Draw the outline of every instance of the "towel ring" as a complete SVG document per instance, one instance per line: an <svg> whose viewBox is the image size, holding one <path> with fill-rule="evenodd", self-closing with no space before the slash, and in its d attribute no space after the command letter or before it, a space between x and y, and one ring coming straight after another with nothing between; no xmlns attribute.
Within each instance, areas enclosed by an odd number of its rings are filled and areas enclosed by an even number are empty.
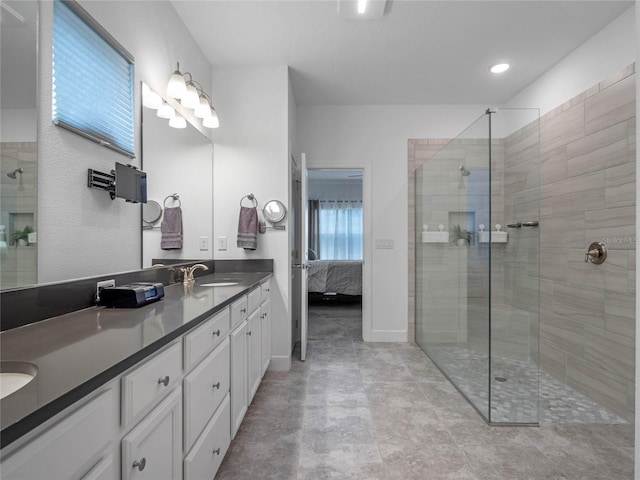
<svg viewBox="0 0 640 480"><path fill-rule="evenodd" d="M253 194L250 194L243 196L240 202L240 204L241 208L243 206L242 203L245 200L243 199L248 199L252 201L253 203L253 207L257 207L258 205L258 203L256 198Z"/></svg>
<svg viewBox="0 0 640 480"><path fill-rule="evenodd" d="M174 193L174 194L167 196L164 200L163 205L166 209L167 207L166 203L170 198L174 201L172 202L178 202L178 207L181 207L181 201L178 194Z"/></svg>

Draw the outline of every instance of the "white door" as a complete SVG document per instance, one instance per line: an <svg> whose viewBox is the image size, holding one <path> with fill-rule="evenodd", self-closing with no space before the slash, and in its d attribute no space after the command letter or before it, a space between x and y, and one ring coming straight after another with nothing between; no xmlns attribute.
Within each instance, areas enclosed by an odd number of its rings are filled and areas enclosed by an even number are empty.
<svg viewBox="0 0 640 480"><path fill-rule="evenodd" d="M302 224L303 234L301 240L301 250L300 255L301 273L300 277L301 281L301 360L305 362L307 353L308 329L308 276L307 272L308 254L308 224L309 220L308 201L308 176L306 160L306 153L301 153L301 176Z"/></svg>

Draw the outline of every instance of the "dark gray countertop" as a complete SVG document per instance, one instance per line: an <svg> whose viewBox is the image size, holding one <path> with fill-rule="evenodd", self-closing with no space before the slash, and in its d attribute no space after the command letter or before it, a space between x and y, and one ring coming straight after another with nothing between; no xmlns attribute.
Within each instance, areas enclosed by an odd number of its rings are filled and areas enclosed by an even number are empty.
<svg viewBox="0 0 640 480"><path fill-rule="evenodd" d="M181 284L165 285L165 296L162 300L140 308L116 309L93 307L0 333L0 360L29 362L37 366L38 374L29 384L0 401L1 443L3 448L56 414L191 329L264 280L272 276L271 272L259 273L219 273L198 277L195 284L187 287ZM203 287L202 284L224 280L238 282L237 286Z"/></svg>

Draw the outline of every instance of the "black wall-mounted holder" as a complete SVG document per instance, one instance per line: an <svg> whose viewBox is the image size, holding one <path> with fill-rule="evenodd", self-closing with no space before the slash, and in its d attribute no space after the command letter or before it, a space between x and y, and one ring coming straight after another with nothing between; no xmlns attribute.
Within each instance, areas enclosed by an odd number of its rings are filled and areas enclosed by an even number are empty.
<svg viewBox="0 0 640 480"><path fill-rule="evenodd" d="M93 188L104 190L108 192L112 200L115 200L116 196L115 191L115 170L112 170L110 174L105 173L97 171L92 169L88 169L88 187Z"/></svg>

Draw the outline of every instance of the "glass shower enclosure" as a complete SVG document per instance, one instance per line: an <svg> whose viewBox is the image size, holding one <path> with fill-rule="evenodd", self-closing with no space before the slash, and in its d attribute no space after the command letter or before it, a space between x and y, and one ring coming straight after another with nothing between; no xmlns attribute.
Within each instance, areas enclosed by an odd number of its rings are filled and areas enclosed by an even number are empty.
<svg viewBox="0 0 640 480"><path fill-rule="evenodd" d="M540 293L539 268L539 221L540 205L539 172L539 111L535 109L490 109L421 166L415 175L416 215L416 342L456 387L490 424L539 424L539 377L538 354Z"/></svg>

